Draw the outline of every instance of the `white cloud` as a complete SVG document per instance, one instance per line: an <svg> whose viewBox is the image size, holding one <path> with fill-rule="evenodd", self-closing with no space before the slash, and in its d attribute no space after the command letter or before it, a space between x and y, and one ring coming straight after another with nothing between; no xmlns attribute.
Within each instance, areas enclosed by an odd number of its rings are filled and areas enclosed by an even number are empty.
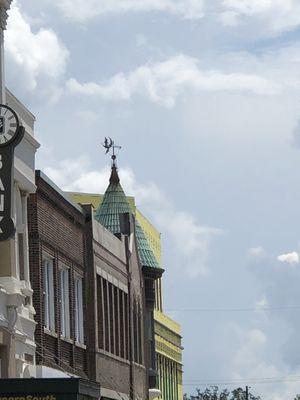
<svg viewBox="0 0 300 400"><path fill-rule="evenodd" d="M269 306L271 310L267 310L261 315L264 319L265 327L269 332L269 342L267 348L268 358L272 360L273 354L273 346L279 346L278 341L281 341L280 348L281 349L280 356L283 363L277 367L282 370L280 374L295 373L300 369L300 358L298 341L299 321L297 314L299 311L299 292L298 283L300 278L300 272L298 268L282 268L281 262L286 262L292 265L299 262L298 252L290 252L292 253L283 254L276 258L268 255L252 264L251 269L257 276L258 281L261 286L261 301ZM255 320L255 324L264 322Z"/></svg>
<svg viewBox="0 0 300 400"><path fill-rule="evenodd" d="M198 19L203 17L203 0L85 0L84 2L80 0L60 0L54 4L63 12L66 17L76 21L83 22L101 15L112 14L122 14L130 12L141 12L158 11L173 14L185 19Z"/></svg>
<svg viewBox="0 0 300 400"><path fill-rule="evenodd" d="M259 31L272 35L280 34L282 32L291 30L300 25L300 5L298 0L216 0L212 6L209 1L205 4L203 0L88 0L84 1L78 0L61 0L53 3L68 18L80 22L85 22L97 17L107 15L157 11L167 13L188 20L200 20L205 14L205 6L215 14L219 15L224 25L235 26L243 24L259 27Z"/></svg>
<svg viewBox="0 0 300 400"><path fill-rule="evenodd" d="M58 84L59 80L64 73L69 54L64 45L62 44L53 30L44 28L40 29L36 32L33 32L29 23L24 17L17 2L14 2L9 13L7 31L5 34L5 47L7 58L11 81L18 89L22 88L26 91L34 91L35 89L44 90L47 94L53 98L59 95L60 91Z"/></svg>
<svg viewBox="0 0 300 400"><path fill-rule="evenodd" d="M190 277L195 277L199 275L205 275L207 272L207 265L210 249L211 242L213 238L224 233L221 229L201 225L191 214L173 209L166 206L163 210L158 210L155 218L157 223L166 231L173 236L176 246L182 253L186 261L185 268Z"/></svg>
<svg viewBox="0 0 300 400"><path fill-rule="evenodd" d="M294 251L295 252L292 252L284 254L278 256L277 259L282 262L285 262L292 265L294 264L298 264L299 262L299 257L298 253Z"/></svg>
<svg viewBox="0 0 300 400"><path fill-rule="evenodd" d="M282 32L292 30L300 25L300 5L298 0L223 0L222 3L224 10L221 14L221 18L224 24L234 26L244 24L251 24L252 28L254 23L261 30L271 35L279 34Z"/></svg>
<svg viewBox="0 0 300 400"><path fill-rule="evenodd" d="M85 122L86 126L90 126L94 124L98 119L98 115L94 111L88 110L82 110L77 112L77 117Z"/></svg>
<svg viewBox="0 0 300 400"><path fill-rule="evenodd" d="M142 184L138 183L132 170L128 168L124 168L119 172L122 185L127 195L134 195L138 205L150 215L153 222L168 238L174 242L174 247L181 257L181 268L183 264L188 276L192 277L207 274L207 266L211 243L215 237L224 233L221 229L201 225L192 215L184 211L176 209L172 203L162 192L155 183ZM89 165L88 158L82 157L76 160L68 159L55 163L55 166L45 166L44 171L58 186L67 191L76 191L98 193L104 193L107 186L110 171L108 167L98 171L90 170Z"/></svg>
<svg viewBox="0 0 300 400"><path fill-rule="evenodd" d="M259 14L270 11L272 8L276 7L288 9L291 9L291 2L288 0L231 0L223 0L223 6L233 10L242 14L250 15L254 15Z"/></svg>
<svg viewBox="0 0 300 400"><path fill-rule="evenodd" d="M259 246L251 248L248 250L248 255L252 257L260 257L266 255L266 253L263 247L262 246Z"/></svg>
<svg viewBox="0 0 300 400"><path fill-rule="evenodd" d="M256 393L260 392L262 399L266 400L293 399L300 389L300 385L297 381L297 374L299 374L299 369L295 370L292 376L287 368L283 366L279 367L266 359L265 352L267 347L271 345L269 338L264 331L258 328L253 328L249 330L242 330L239 326L235 325L235 330L237 350L232 359L232 378L238 381L249 382L254 382L253 388L249 391ZM269 385L262 385L256 386L255 381L262 383L269 383Z"/></svg>
<svg viewBox="0 0 300 400"><path fill-rule="evenodd" d="M256 303L256 305L257 311L261 311L260 310L265 308L269 306L269 303L267 298L266 295L263 295Z"/></svg>
<svg viewBox="0 0 300 400"><path fill-rule="evenodd" d="M260 76L249 73L225 73L215 70L206 71L199 69L199 60L181 54L162 62L150 63L139 67L128 74L120 73L114 76L106 82L102 83L80 83L75 79L70 79L67 83L68 89L73 93L77 93L81 95L96 96L105 100L117 101L130 99L135 95L141 95L146 97L153 102L168 107L173 107L178 97L188 91L211 91L248 92L258 95L272 95L280 92L280 86L272 81Z"/></svg>

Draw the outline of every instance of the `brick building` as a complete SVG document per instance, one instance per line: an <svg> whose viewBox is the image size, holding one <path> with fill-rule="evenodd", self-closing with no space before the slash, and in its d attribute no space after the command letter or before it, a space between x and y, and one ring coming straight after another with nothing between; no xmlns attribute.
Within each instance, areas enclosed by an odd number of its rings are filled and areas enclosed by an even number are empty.
<svg viewBox="0 0 300 400"><path fill-rule="evenodd" d="M40 171L36 172L36 193L31 195L28 210L31 283L34 291L33 300L36 311L36 319L37 369L39 377L60 377L70 374L87 378L100 384L102 399L148 399L148 389L156 384L153 313L155 298L154 282L156 278L161 276L162 270L151 264L151 253L144 236L132 213L120 184L117 169L113 166L109 185L101 207L95 215L92 204L76 204Z"/></svg>
<svg viewBox="0 0 300 400"><path fill-rule="evenodd" d="M156 363L156 387L161 392L159 398L163 400L179 400L183 398L182 375L183 377L182 352L183 354L181 331L180 325L166 314L163 309L163 277L155 280L155 298L154 321L155 341ZM147 249L148 255L144 263L157 267L161 266L161 235L151 223L136 206L134 197L128 196L126 198L132 212L133 212L138 223L137 228L138 237L140 244L142 238L143 248ZM104 201L104 196L99 194L71 192L67 192L68 196L73 199L76 203L81 204L85 203L92 204L95 210L99 209L99 205ZM153 390L151 394L158 396L158 391ZM153 381L155 378L155 371L153 375ZM125 204L127 211L129 206ZM156 261L153 261L153 254Z"/></svg>
<svg viewBox="0 0 300 400"><path fill-rule="evenodd" d="M109 185L104 195L101 203L94 214L94 220L98 222L117 237L124 235L127 242L127 259L128 279L129 297L128 297L130 313L129 324L129 330L132 334L133 338L129 352L131 388L136 394L132 393L130 398L146 398L147 394L142 395L142 388L141 384L145 381L145 387L150 388L155 388L157 375L156 370L155 358L154 325L155 281L162 275L163 271L157 263L143 231L139 223L135 218L134 211L128 202L125 194L122 188L115 163L113 162L112 170ZM127 223L120 223L120 215L126 215L128 219Z"/></svg>
<svg viewBox="0 0 300 400"><path fill-rule="evenodd" d="M88 366L85 331L84 327L86 315L85 288L86 264L84 231L85 227L85 214L81 208L67 199L61 191L40 171L36 171L36 178L37 192L30 196L28 211L30 275L33 292L33 301L36 312L37 325L35 334L37 349L36 360L38 377L64 376L59 370L84 377L88 377Z"/></svg>

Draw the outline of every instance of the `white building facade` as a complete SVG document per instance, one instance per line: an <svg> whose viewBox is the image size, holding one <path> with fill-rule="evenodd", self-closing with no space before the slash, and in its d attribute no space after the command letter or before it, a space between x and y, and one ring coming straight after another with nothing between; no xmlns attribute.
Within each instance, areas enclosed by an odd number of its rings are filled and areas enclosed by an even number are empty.
<svg viewBox="0 0 300 400"><path fill-rule="evenodd" d="M14 165L14 179L12 213L16 228L16 232L14 238L0 243L0 368L1 377L28 377L35 376L35 345L34 336L35 324L34 317L35 313L32 304L32 291L30 282L28 240L27 211L27 201L29 194L35 192L35 154L39 145L33 136L34 117L12 94L6 91L6 103L17 112L21 123L25 128L25 136L15 150Z"/></svg>
<svg viewBox="0 0 300 400"><path fill-rule="evenodd" d="M30 282L28 242L27 209L27 201L29 194L35 191L35 153L39 146L34 137L34 124L35 118L8 90L4 90L4 64L3 33L6 25L7 13L11 0L0 0L1 49L0 56L0 85L1 103L10 106L17 114L21 124L25 129L25 134L23 140L15 149L13 177L12 215L16 229L14 238L0 242L0 378L36 377L35 357L36 347L34 338L35 324L34 317L35 313L32 303L32 291Z"/></svg>

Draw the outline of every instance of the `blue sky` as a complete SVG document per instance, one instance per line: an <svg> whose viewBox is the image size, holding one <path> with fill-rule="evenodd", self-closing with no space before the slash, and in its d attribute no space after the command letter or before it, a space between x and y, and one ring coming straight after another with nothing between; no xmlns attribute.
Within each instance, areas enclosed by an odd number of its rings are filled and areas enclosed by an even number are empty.
<svg viewBox="0 0 300 400"><path fill-rule="evenodd" d="M300 5L298 0L84 0L39 0L17 0L13 4L6 34L6 85L37 115L36 135L42 145L37 156L37 164L63 189L102 192L106 189L109 171L109 159L105 157L100 144L104 136L112 136L123 148L119 156L121 179L127 194L134 194L138 205L162 232L165 275L165 307L182 324L185 350L184 363L186 390L190 392L202 382L226 382L229 388L249 383L253 392L262 394L264 400L291 399L300 389L300 350L298 337L300 296L298 289L300 278L299 250L300 190L299 178L300 164Z"/></svg>

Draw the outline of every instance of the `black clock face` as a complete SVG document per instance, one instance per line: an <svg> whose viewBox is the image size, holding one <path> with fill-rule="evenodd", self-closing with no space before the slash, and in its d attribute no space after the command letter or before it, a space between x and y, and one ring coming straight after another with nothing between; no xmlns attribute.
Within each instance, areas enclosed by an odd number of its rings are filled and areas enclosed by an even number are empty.
<svg viewBox="0 0 300 400"><path fill-rule="evenodd" d="M15 112L9 107L5 105L0 105L0 146L4 146L15 140L18 133L19 123L18 117L17 116Z"/></svg>

